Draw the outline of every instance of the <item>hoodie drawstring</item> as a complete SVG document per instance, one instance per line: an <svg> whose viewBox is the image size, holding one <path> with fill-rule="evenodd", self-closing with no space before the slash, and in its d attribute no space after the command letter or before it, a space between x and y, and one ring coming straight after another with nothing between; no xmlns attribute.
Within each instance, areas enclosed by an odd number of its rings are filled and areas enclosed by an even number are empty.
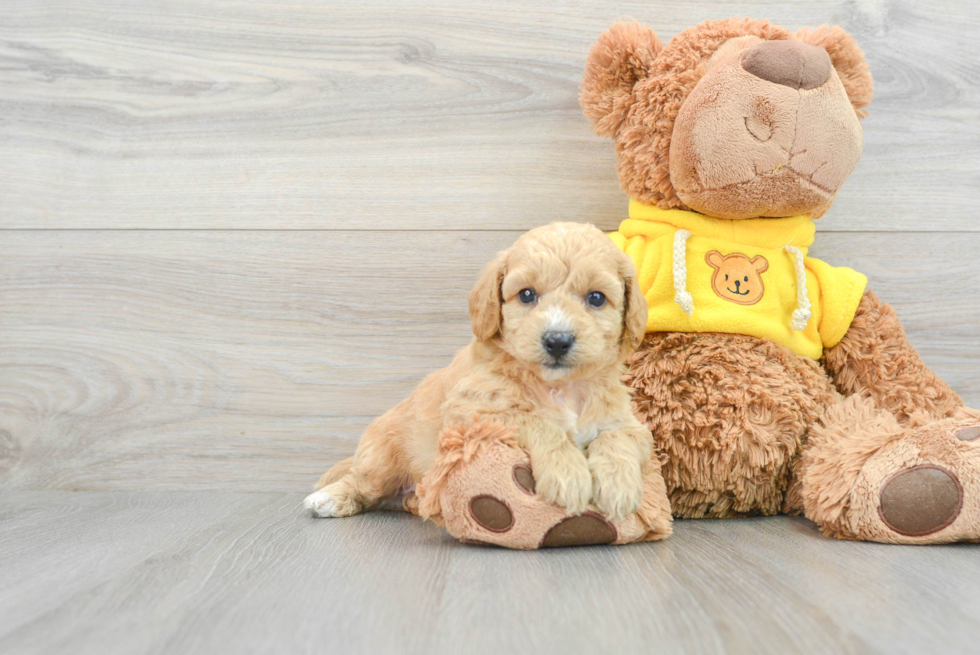
<svg viewBox="0 0 980 655"><path fill-rule="evenodd" d="M804 331L812 315L811 306L807 293L806 280L806 273L804 263L804 257L801 251L797 247L788 245L783 248L793 256L797 285L797 308L792 315L791 326L794 331Z"/></svg>
<svg viewBox="0 0 980 655"><path fill-rule="evenodd" d="M686 262L686 241L693 235L687 230L680 229L675 232L673 246L673 258L672 265L675 296L675 301L688 317L692 317L694 308L693 298L686 288L687 271Z"/></svg>

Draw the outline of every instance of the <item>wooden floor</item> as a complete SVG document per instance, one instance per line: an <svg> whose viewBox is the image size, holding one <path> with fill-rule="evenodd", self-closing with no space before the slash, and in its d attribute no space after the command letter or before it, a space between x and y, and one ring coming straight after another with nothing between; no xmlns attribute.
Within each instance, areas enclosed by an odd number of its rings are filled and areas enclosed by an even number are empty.
<svg viewBox="0 0 980 655"><path fill-rule="evenodd" d="M296 512L299 495L287 493L142 492L39 492L0 493L0 653L392 653L746 653L975 652L980 620L980 559L974 546L906 547L834 542L820 537L810 522L786 517L678 523L674 537L656 544L519 552L459 544L431 525L401 513L377 513L346 519L316 520Z"/></svg>
<svg viewBox="0 0 980 655"><path fill-rule="evenodd" d="M862 161L819 226L814 256L867 273L872 288L895 308L925 360L974 406L980 406L980 183L980 15L973 0L760 1L616 0L558 4L541 0L373 0L368 2L229 0L4 0L0 15L0 653L387 652L905 652L977 650L980 559L974 547L908 548L833 542L799 518L683 523L666 543L528 554L462 546L409 516L381 514L340 521L313 521L300 512L300 500L327 465L351 453L362 429L470 339L465 296L483 264L528 228L557 220L587 221L612 230L626 215L611 143L593 136L576 102L588 45L617 18L633 17L650 23L665 38L702 20L738 14L766 18L793 29L831 22L850 30L865 50L876 80Z"/></svg>

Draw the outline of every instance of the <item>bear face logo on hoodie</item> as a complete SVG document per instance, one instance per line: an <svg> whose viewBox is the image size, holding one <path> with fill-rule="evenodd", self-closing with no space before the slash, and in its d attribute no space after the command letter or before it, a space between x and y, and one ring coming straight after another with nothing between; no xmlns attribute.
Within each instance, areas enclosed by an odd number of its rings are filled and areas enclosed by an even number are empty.
<svg viewBox="0 0 980 655"><path fill-rule="evenodd" d="M752 305L758 303L764 295L764 285L760 274L768 270L769 264L765 257L759 255L751 258L741 253L733 253L725 256L715 249L705 254L705 262L715 270L712 279L712 288L716 295L725 300L742 305Z"/></svg>

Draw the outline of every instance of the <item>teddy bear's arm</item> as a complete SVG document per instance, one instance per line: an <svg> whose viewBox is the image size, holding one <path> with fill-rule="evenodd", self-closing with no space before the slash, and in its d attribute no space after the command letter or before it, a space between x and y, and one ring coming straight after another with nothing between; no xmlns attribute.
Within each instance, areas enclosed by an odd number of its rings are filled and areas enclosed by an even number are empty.
<svg viewBox="0 0 980 655"><path fill-rule="evenodd" d="M913 412L923 412L934 418L950 417L963 403L959 396L939 377L927 367L907 338L904 330L892 307L880 300L871 290L865 291L850 327L841 341L824 352L823 362L838 390L846 396L867 392L878 407L891 413L903 424L907 424Z"/></svg>

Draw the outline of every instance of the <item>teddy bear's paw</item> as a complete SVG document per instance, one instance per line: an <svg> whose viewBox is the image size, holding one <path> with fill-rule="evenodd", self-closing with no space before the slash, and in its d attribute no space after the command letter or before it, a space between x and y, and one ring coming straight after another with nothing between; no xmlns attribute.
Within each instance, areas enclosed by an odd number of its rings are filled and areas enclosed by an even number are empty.
<svg viewBox="0 0 980 655"><path fill-rule="evenodd" d="M544 536L536 544L528 546L515 546L514 541L505 534L514 528L517 522L514 512L503 500L484 494L472 497L469 504L470 516L479 526L490 533L479 538L469 538L464 540L477 543L502 545L509 547L560 547L607 544L616 541L617 537L616 527L597 513L589 511L584 513L564 518L549 527L533 514L541 513L532 511L523 522L526 533L528 527L536 524L537 532L545 528ZM547 503L549 511L555 507L553 503ZM521 467L514 470L529 471L527 468Z"/></svg>
<svg viewBox="0 0 980 655"><path fill-rule="evenodd" d="M615 527L598 514L593 512L566 517L548 529L536 547L558 547L605 544L614 542L618 536ZM503 535L514 527L516 523L515 515L504 501L489 495L480 495L471 499L469 505L471 518L481 527L499 537L488 535L481 539L469 539L475 542L510 546L509 540Z"/></svg>
<svg viewBox="0 0 980 655"><path fill-rule="evenodd" d="M520 448L501 443L487 443L465 463L454 468L447 476L440 491L441 519L449 533L462 541L520 549L533 549L541 547L586 545L611 543L621 536L615 525L604 518L591 506L581 513L569 512L566 508L545 499L540 493L541 482L532 471L527 454ZM640 522L634 518L629 528ZM642 536L627 534L634 540Z"/></svg>
<svg viewBox="0 0 980 655"><path fill-rule="evenodd" d="M883 447L866 461L852 493L850 506L845 515L849 537L894 543L946 543L962 541L980 541L980 428L975 419L971 421L948 419L909 429Z"/></svg>
<svg viewBox="0 0 980 655"><path fill-rule="evenodd" d="M641 476L641 498L637 510L622 519L611 519L585 500L581 511L573 511L546 498L542 491L542 476L532 469L529 456L507 428L491 422L479 421L466 426L449 428L441 437L439 452L433 466L416 488L419 515L442 524L452 536L462 541L518 549L636 542L663 539L671 533L669 503L658 461L651 459ZM578 454L591 491L591 474L583 453Z"/></svg>
<svg viewBox="0 0 980 655"><path fill-rule="evenodd" d="M511 469L509 476L503 476L505 485L497 485L493 493L482 492L471 495L467 504L467 512L463 517L450 511L444 515L447 527L465 541L526 549L531 548L604 544L616 541L617 533L615 527L598 514L590 511L570 516L566 509L545 499L536 493L537 483L529 465L517 462Z"/></svg>

